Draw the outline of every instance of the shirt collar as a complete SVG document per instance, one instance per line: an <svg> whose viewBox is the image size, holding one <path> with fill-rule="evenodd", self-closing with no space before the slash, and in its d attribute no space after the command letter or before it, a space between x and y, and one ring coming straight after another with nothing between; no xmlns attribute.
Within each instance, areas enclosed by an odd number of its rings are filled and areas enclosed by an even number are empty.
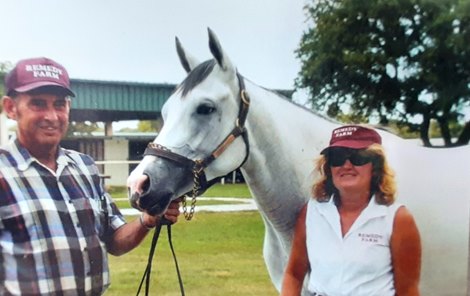
<svg viewBox="0 0 470 296"><path fill-rule="evenodd" d="M353 224L344 238L348 236L370 220L381 217L387 215L387 206L378 204L374 194L371 198L367 206L361 213ZM323 215L330 225L337 231L338 237L342 239L339 212L334 202L333 196L331 196L328 202L321 203L317 203L317 207L320 214Z"/></svg>
<svg viewBox="0 0 470 296"><path fill-rule="evenodd" d="M35 162L41 164L35 157L31 155L27 149L20 144L18 139L16 139L10 143L8 149L15 160L17 164L18 169L21 171L25 171ZM65 151L66 150L59 146L58 152L58 156L56 160L58 167L63 167L69 164L74 163L73 160L66 155Z"/></svg>
<svg viewBox="0 0 470 296"><path fill-rule="evenodd" d="M362 212L360 216L362 216L362 219L368 220L374 218L384 216L386 216L387 212L387 206L378 204L376 200L375 195L373 195L370 200L367 206ZM320 213L325 214L326 214L326 211L334 210L337 211L333 196L331 196L327 203L319 203L320 205L323 204L326 206L320 206L319 209Z"/></svg>

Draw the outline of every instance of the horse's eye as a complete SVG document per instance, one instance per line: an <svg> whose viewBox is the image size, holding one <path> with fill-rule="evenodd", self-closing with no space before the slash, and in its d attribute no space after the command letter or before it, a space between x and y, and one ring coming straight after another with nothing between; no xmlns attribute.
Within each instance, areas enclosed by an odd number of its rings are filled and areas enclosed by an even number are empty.
<svg viewBox="0 0 470 296"><path fill-rule="evenodd" d="M207 115L213 113L215 110L216 109L212 106L204 104L197 106L197 114L203 115Z"/></svg>

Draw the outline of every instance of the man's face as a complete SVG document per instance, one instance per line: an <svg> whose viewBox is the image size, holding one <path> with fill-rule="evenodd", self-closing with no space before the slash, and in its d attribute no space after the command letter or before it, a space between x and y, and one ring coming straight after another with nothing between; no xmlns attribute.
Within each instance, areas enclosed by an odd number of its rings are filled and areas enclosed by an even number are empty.
<svg viewBox="0 0 470 296"><path fill-rule="evenodd" d="M17 121L17 131L19 142L29 150L46 149L55 149L59 144L62 138L67 132L69 118L70 104L70 100L64 96L53 94L30 94L22 93L10 100L10 107L6 109L8 116Z"/></svg>

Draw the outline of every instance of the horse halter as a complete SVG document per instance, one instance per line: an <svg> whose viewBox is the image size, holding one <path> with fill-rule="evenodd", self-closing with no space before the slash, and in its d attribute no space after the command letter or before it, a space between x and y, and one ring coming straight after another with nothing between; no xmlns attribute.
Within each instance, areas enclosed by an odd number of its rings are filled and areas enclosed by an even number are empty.
<svg viewBox="0 0 470 296"><path fill-rule="evenodd" d="M239 84L239 89L240 105L238 117L232 130L210 155L202 159L193 160L179 154L173 152L169 149L159 144L153 143L149 143L144 153L144 156L149 155L160 157L176 163L181 166L192 171L193 177L193 189L183 195L183 210L186 220L191 220L194 213L196 198L221 179L223 177L217 177L208 182L204 170L227 149L230 144L241 135L245 143L246 151L244 160L235 170L241 167L247 160L249 153L249 141L245 125L250 103L250 99L246 91L243 77L237 71L237 76ZM192 197L191 208L188 214L186 207L186 197Z"/></svg>

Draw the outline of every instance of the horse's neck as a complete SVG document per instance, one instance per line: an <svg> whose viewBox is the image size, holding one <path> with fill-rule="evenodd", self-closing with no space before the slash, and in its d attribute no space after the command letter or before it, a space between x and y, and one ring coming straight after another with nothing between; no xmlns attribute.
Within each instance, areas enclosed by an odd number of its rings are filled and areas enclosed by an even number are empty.
<svg viewBox="0 0 470 296"><path fill-rule="evenodd" d="M248 82L247 89L252 101L247 121L247 127L250 139L250 158L244 167L245 177L257 201L261 211L271 219L284 219L278 223L290 229L294 221L283 221L287 219L292 220L292 212L298 211L308 198L312 183L314 160L318 155L321 147L325 147L334 124L327 120L268 91Z"/></svg>

